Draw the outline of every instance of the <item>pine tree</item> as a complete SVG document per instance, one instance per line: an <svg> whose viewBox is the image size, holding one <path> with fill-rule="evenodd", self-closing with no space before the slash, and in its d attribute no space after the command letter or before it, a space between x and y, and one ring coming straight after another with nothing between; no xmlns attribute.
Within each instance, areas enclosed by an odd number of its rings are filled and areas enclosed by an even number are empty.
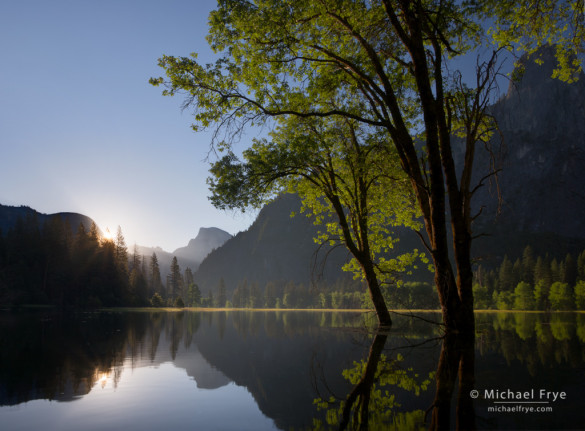
<svg viewBox="0 0 585 431"><path fill-rule="evenodd" d="M131 297L130 299L131 305L139 306L144 305L147 301L148 293L148 289L147 282L142 271L141 266L137 266L131 270L129 282L130 282L130 291Z"/></svg>
<svg viewBox="0 0 585 431"><path fill-rule="evenodd" d="M170 269L170 276L168 288L170 297L173 298L182 296L182 280L179 263L176 256L173 256Z"/></svg>
<svg viewBox="0 0 585 431"><path fill-rule="evenodd" d="M536 261L534 272L534 281L535 285L541 282L548 288L552 283L552 276L550 268L550 264L546 260L539 256Z"/></svg>
<svg viewBox="0 0 585 431"><path fill-rule="evenodd" d="M515 279L513 265L506 255L499 269L499 290L505 292L510 292L515 288L514 279Z"/></svg>
<svg viewBox="0 0 585 431"><path fill-rule="evenodd" d="M257 282L253 282L250 288L250 293L249 306L252 308L258 308L262 307L264 302L263 293L261 289L259 287Z"/></svg>
<svg viewBox="0 0 585 431"><path fill-rule="evenodd" d="M578 257L577 263L578 271L578 279L581 280L585 281L585 249Z"/></svg>
<svg viewBox="0 0 585 431"><path fill-rule="evenodd" d="M132 261L130 270L133 271L131 270L137 269L139 272L141 269L141 256L139 253L137 244L135 243L133 248Z"/></svg>
<svg viewBox="0 0 585 431"><path fill-rule="evenodd" d="M122 272L127 274L128 270L128 252L124 237L122 233L122 230L120 226L118 226L115 241L115 255L116 261L120 268Z"/></svg>
<svg viewBox="0 0 585 431"><path fill-rule="evenodd" d="M194 283L194 280L192 271L190 267L187 267L184 272L184 276L183 281L185 286L187 287Z"/></svg>
<svg viewBox="0 0 585 431"><path fill-rule="evenodd" d="M245 279L239 283L232 297L232 302L234 307L239 308L247 308L249 303L250 294L250 290L249 288L247 279Z"/></svg>
<svg viewBox="0 0 585 431"><path fill-rule="evenodd" d="M264 292L265 302L266 307L270 308L274 308L276 304L276 300L278 296L277 291L276 284L273 282L268 282L265 286Z"/></svg>
<svg viewBox="0 0 585 431"><path fill-rule="evenodd" d="M531 247L527 246L523 251L522 264L522 272L521 281L525 281L530 285L534 285L534 269L536 264L533 251Z"/></svg>
<svg viewBox="0 0 585 431"><path fill-rule="evenodd" d="M95 222L92 221L88 235L91 241L95 243L99 243L100 239L100 237L99 230Z"/></svg>
<svg viewBox="0 0 585 431"><path fill-rule="evenodd" d="M522 282L522 265L520 259L517 259L514 263L513 267L512 276L512 285L514 289L521 280Z"/></svg>
<svg viewBox="0 0 585 431"><path fill-rule="evenodd" d="M219 284L218 286L218 290L217 307L218 307L222 308L226 306L227 299L226 288L225 282L223 278L220 278Z"/></svg>
<svg viewBox="0 0 585 431"><path fill-rule="evenodd" d="M577 263L571 254L567 254L563 265L564 269L564 276L561 281L568 284L569 286L574 287L576 284L578 273Z"/></svg>
<svg viewBox="0 0 585 431"><path fill-rule="evenodd" d="M157 255L154 251L150 259L150 286L151 294L157 293L162 294L162 283L159 266Z"/></svg>
<svg viewBox="0 0 585 431"><path fill-rule="evenodd" d="M197 307L201 305L202 294L201 293L200 289L197 284L193 284L193 286L192 301L193 305Z"/></svg>
<svg viewBox="0 0 585 431"><path fill-rule="evenodd" d="M552 283L559 282L561 282L562 278L562 270L561 266L555 257L550 263L550 268Z"/></svg>
<svg viewBox="0 0 585 431"><path fill-rule="evenodd" d="M146 266L146 256L142 255L141 256L141 263L142 261L141 271L145 279L147 279L147 274L148 274Z"/></svg>

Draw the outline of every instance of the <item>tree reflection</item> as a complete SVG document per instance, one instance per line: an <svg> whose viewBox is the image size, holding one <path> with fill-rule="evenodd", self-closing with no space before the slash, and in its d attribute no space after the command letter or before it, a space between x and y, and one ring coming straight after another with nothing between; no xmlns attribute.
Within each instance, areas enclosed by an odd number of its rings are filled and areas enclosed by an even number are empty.
<svg viewBox="0 0 585 431"><path fill-rule="evenodd" d="M50 314L18 315L0 312L0 405L13 405L33 399L73 400L95 388L115 386L125 367L155 366L175 358L175 363L203 388L219 388L231 381L246 388L254 397L261 411L281 429L307 429L311 424L317 429L459 429L470 430L486 421L512 427L517 424L509 419L486 414L486 401L480 398L474 405L470 392L496 382L511 382L521 390L536 382L556 390L581 384L575 377L585 358L585 313L503 313L477 314L477 338L451 334L440 337L436 327L418 319L398 319L391 332L368 333L363 330L372 326L364 315L314 312L191 312L81 313L74 316ZM337 397L323 396L314 403L316 382L322 394L324 387ZM317 370L321 379L314 380ZM310 368L318 363L321 369Z"/></svg>
<svg viewBox="0 0 585 431"><path fill-rule="evenodd" d="M333 397L326 401L321 399L316 399L317 409L325 411L325 423L317 418L314 422L315 429L325 429L332 427L342 430L364 430L373 429L396 430L413 430L424 429L425 412L420 409L409 411L400 411L401 406L396 395L399 391L407 391L417 396L428 389L434 373L425 378L421 378L412 368L403 368L403 356L398 353L393 360L384 353L389 334L383 330L375 333L366 361L354 362L354 367L343 371L343 375L353 386L345 400L340 402Z"/></svg>
<svg viewBox="0 0 585 431"><path fill-rule="evenodd" d="M477 320L480 331L479 340L479 348L482 355L489 352L496 353L504 357L508 365L519 362L525 366L531 376L542 374L542 370L564 364L576 366L582 363L582 358L585 353L585 315L578 313L499 313L495 314L479 314Z"/></svg>
<svg viewBox="0 0 585 431"><path fill-rule="evenodd" d="M470 394L474 387L474 381L475 337L473 335L445 334L443 341L436 376L436 392L435 399L431 407L431 413L430 430L442 430L451 428L451 404L457 378L459 383L457 398L455 430L472 430L476 429L473 399Z"/></svg>
<svg viewBox="0 0 585 431"><path fill-rule="evenodd" d="M333 397L326 401L320 399L316 400L317 408L325 411L326 426L321 420L315 420L315 429L327 429L327 426L343 430L366 430L373 429L396 430L438 430L451 429L451 414L456 382L458 381L455 429L462 430L476 430L473 400L469 395L474 386L474 336L450 334L443 336L437 369L424 378L411 368L403 368L403 357L398 353L394 359L388 358L384 353L389 334L385 332L376 332L366 360L354 363L354 368L343 370L343 376L352 383L353 387L344 401L340 402ZM410 410L402 410L398 395L406 391L417 397L426 391L433 378L436 383L436 393L431 406L425 411L420 409Z"/></svg>
<svg viewBox="0 0 585 431"><path fill-rule="evenodd" d="M89 314L73 315L3 315L0 325L0 405L11 405L39 398L64 401L74 400L76 396L87 394L94 385L105 382L104 377L111 380L115 387L118 383L126 349L137 353L139 339L144 336L146 319L140 317L131 321L116 314L103 313Z"/></svg>

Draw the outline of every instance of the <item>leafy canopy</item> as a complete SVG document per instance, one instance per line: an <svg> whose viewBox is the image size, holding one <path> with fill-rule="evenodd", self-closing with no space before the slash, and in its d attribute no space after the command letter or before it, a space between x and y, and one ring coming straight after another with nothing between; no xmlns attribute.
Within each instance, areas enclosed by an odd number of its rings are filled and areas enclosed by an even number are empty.
<svg viewBox="0 0 585 431"><path fill-rule="evenodd" d="M539 62L538 53L541 48L548 45L555 47L558 64L553 73L553 77L569 83L575 81L582 70L582 59L585 52L585 9L583 0L472 0L467 3L480 14L479 16L491 21L488 32L498 46L507 47L532 55L536 53Z"/></svg>
<svg viewBox="0 0 585 431"><path fill-rule="evenodd" d="M301 197L303 203L302 210L314 216L314 223L322 227L316 243L345 244L355 257L344 268L360 277L364 275L358 258L364 256L374 262L379 281L396 281L395 276L413 264L418 254L418 250L389 257L398 240L392 231L396 226L405 226L415 229L421 228L417 218L419 214L408 179L400 167L394 150L386 145L387 136L382 131L362 126L351 120L289 117L270 133L270 139L256 139L251 147L243 152L243 163L230 151L211 167L213 177L208 180L212 194L211 201L219 208L241 208L260 205L283 192L295 193Z"/></svg>

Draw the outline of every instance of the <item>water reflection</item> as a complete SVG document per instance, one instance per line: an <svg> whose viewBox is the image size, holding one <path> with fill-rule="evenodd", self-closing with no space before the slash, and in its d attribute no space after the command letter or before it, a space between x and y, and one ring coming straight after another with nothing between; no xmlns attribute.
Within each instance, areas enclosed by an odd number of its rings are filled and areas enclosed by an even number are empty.
<svg viewBox="0 0 585 431"><path fill-rule="evenodd" d="M391 332L373 333L367 317L360 313L306 312L221 312L138 313L28 314L0 313L0 406L1 429L25 429L34 416L58 419L99 411L117 411L116 415L83 423L84 429L97 429L129 422L136 428L154 429L158 419L172 415L176 428L208 428L241 429L241 422L224 422L239 415L249 415L250 429L575 429L585 423L581 400L585 399L585 315L576 313L543 314L535 313L498 313L477 315L477 338L442 337L438 327L416 319L398 318ZM550 403L555 412L529 415L488 411L495 401L484 396L490 389L520 391L537 390L566 391L567 397L561 402ZM51 404L40 404L41 400L59 401ZM70 430L81 426L67 422ZM469 395L477 389L477 400Z"/></svg>
<svg viewBox="0 0 585 431"><path fill-rule="evenodd" d="M465 335L449 334L444 336L436 374L436 394L431 409L431 420L429 429L436 430L450 429L452 427L451 406L456 381L458 381L455 422L455 429L462 430L476 430L474 399L469 395L475 387L475 356L474 349L475 339L473 335Z"/></svg>
<svg viewBox="0 0 585 431"><path fill-rule="evenodd" d="M399 353L392 359L383 353L389 333L379 331L374 334L373 341L366 360L354 363L354 367L343 371L344 377L354 385L346 399L340 402L333 397L326 400L320 398L315 401L319 410L326 410L326 425L319 418L314 421L314 429L325 429L329 426L341 430L349 429L354 430L383 429L387 430L406 429L411 430L424 429L425 421L425 412L419 409L411 411L398 411L401 406L396 393L397 388L413 393L417 397L429 387L433 373L423 380L412 368L403 368L404 357Z"/></svg>

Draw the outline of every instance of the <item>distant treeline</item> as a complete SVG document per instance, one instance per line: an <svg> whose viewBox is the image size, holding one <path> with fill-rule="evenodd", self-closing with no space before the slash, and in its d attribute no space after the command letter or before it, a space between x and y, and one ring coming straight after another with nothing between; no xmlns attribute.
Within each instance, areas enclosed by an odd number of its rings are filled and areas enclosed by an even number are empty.
<svg viewBox="0 0 585 431"><path fill-rule="evenodd" d="M324 284L314 283L308 286L300 283L272 281L267 283L261 288L258 283L245 280L239 283L230 295L226 295L225 283L222 278L216 288L198 301L197 296L193 299L192 290L199 294L198 286L190 287L187 292L185 305L190 306L242 308L331 309L373 309L372 303L364 285L360 282L340 279L335 284ZM407 282L400 288L386 292L389 308L406 308L435 309L439 307L437 297L433 287L429 283L413 282Z"/></svg>
<svg viewBox="0 0 585 431"><path fill-rule="evenodd" d="M39 304L49 304L66 307L88 307L130 305L147 305L146 282L129 269L127 249L120 228L116 238L106 239L101 236L95 222L88 231L81 223L75 231L61 216L54 216L41 224L35 215L29 215L24 218L19 218L11 229L4 233L0 231L0 305Z"/></svg>
<svg viewBox="0 0 585 431"><path fill-rule="evenodd" d="M370 300L362 283L349 279L339 280L334 284L312 284L308 286L291 282L273 281L261 287L255 282L242 281L235 287L228 288L221 279L215 289L204 292L194 283L192 269L181 269L175 256L172 261L169 275L162 281L156 254L142 256L135 252L129 253L120 228L112 238L102 236L94 223L88 230L81 224L74 230L65 219L57 215L41 223L34 214L21 218L5 233L0 230L0 306L17 306L23 304L46 304L64 307L139 306L167 306L259 308L317 308L348 309L371 308ZM438 304L432 286L422 283L408 283L389 297L391 307L436 308Z"/></svg>
<svg viewBox="0 0 585 431"><path fill-rule="evenodd" d="M81 223L75 231L61 216L55 216L41 224L34 215L21 218L4 234L0 229L0 306L17 306L23 304L47 304L65 307L136 306L173 306L233 308L293 308L346 309L373 308L366 290L358 280L342 279L333 284L297 284L292 282L272 281L262 286L255 282L242 281L236 286L227 286L221 278L214 289L202 292L195 282L190 267L182 271L175 256L172 261L169 275L162 281L156 254L148 257L129 253L120 228L112 238L102 236L94 223L88 230ZM577 256L567 254L564 260L534 255L532 248L526 247L522 257L513 262L506 256L500 266L494 269L477 266L473 290L476 309L559 310L585 309L585 250ZM418 309L435 309L439 307L436 291L430 283L407 282L398 288L388 288L385 293L389 308Z"/></svg>
<svg viewBox="0 0 585 431"><path fill-rule="evenodd" d="M564 259L558 260L547 255L535 257L531 247L526 247L521 258L516 259L513 263L506 255L498 268L488 270L480 265L475 272L475 277L473 289L475 305L475 309L524 310L585 310L585 250L576 257L568 253Z"/></svg>

